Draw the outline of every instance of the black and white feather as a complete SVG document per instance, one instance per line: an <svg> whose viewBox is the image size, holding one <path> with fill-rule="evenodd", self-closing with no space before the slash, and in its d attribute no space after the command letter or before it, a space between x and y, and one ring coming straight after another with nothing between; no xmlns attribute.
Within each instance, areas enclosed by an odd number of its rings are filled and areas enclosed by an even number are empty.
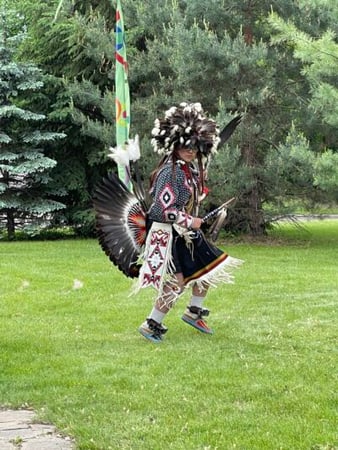
<svg viewBox="0 0 338 450"><path fill-rule="evenodd" d="M217 148L225 143L231 136L241 120L242 116L238 115L227 124L221 132L213 119L208 118L204 112L200 103L182 103L178 106L173 106L165 112L164 118L156 119L154 125L151 142L155 152L162 155L168 155L176 149L183 148L194 148L198 150L204 158L208 158L217 152Z"/></svg>
<svg viewBox="0 0 338 450"><path fill-rule="evenodd" d="M167 110L163 119L156 119L152 133L153 138L151 142L155 152L163 155L168 154L181 147L189 148L190 147L195 148L207 157L210 153L215 153L220 140L219 135L219 130L215 121L206 117L200 103L182 103L178 106L174 106Z"/></svg>
<svg viewBox="0 0 338 450"><path fill-rule="evenodd" d="M237 127L240 123L242 119L242 115L240 114L236 116L223 128L224 129L220 132L219 139L220 137L219 147L221 147L231 136Z"/></svg>
<svg viewBox="0 0 338 450"><path fill-rule="evenodd" d="M138 259L144 245L146 233L145 222L145 206L139 194L139 198L127 189L123 182L112 172L105 177L100 184L96 187L93 198L93 204L96 216L96 226L99 242L103 250L112 262L115 265L127 276L133 278L139 275L140 264L138 263Z"/></svg>

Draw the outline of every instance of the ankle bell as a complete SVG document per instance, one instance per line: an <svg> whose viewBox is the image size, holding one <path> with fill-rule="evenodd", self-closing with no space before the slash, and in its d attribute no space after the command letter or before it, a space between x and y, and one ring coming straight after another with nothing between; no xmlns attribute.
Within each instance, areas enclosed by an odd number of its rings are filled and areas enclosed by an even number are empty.
<svg viewBox="0 0 338 450"><path fill-rule="evenodd" d="M200 318L208 316L210 312L208 309L195 306L188 306L189 311L193 314L195 314Z"/></svg>
<svg viewBox="0 0 338 450"><path fill-rule="evenodd" d="M150 329L155 332L161 335L166 333L168 329L167 327L151 318L147 318L147 323Z"/></svg>

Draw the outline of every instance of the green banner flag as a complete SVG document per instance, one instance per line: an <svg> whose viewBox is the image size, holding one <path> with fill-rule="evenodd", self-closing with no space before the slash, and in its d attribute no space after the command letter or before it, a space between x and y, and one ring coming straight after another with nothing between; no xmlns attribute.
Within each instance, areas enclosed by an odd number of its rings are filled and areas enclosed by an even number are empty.
<svg viewBox="0 0 338 450"><path fill-rule="evenodd" d="M116 15L116 25L115 34L116 38L115 57L115 95L116 117L116 144L118 148L124 148L129 139L130 117L130 97L128 79L128 71L125 40L124 25L121 4L120 0L117 0ZM130 174L129 164L127 165L118 164L118 174L120 179L131 189Z"/></svg>

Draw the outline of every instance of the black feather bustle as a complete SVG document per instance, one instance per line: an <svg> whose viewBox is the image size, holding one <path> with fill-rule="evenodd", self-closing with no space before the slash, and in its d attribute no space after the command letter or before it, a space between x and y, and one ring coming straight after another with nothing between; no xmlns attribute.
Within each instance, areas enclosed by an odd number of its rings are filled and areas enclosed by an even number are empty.
<svg viewBox="0 0 338 450"><path fill-rule="evenodd" d="M96 188L93 197L93 204L96 216L96 226L98 238L101 247L113 264L117 266L126 276L133 278L138 276L140 267L137 261L145 241L145 210L141 200L128 190L124 183L113 173L109 173Z"/></svg>

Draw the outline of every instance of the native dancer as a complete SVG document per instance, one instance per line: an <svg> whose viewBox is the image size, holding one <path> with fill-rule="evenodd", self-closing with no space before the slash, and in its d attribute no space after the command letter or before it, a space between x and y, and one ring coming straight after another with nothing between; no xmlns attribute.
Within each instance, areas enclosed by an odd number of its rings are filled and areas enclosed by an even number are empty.
<svg viewBox="0 0 338 450"><path fill-rule="evenodd" d="M145 205L143 196L139 194L139 189L133 195L114 174L110 174L97 189L94 201L100 245L113 262L129 277L137 277L137 288L153 287L157 292L155 303L149 315L139 328L139 332L146 338L156 343L161 342L167 330L163 322L166 315L186 288L191 287L192 293L189 303L182 317L183 321L200 331L209 334L214 333L205 320L210 311L203 306L209 286L215 286L220 282L233 283L232 269L238 267L243 261L232 257L209 242L200 227L210 215L203 219L198 216L200 202L206 196L205 175L211 156L217 152L218 145L228 139L241 119L237 117L220 133L215 121L207 118L200 104L196 103L190 104L182 103L178 106L170 108L162 119L156 119L151 141L155 152L162 156L157 168L151 175L150 184L151 206ZM223 213L221 223L224 223L224 207L218 214Z"/></svg>

